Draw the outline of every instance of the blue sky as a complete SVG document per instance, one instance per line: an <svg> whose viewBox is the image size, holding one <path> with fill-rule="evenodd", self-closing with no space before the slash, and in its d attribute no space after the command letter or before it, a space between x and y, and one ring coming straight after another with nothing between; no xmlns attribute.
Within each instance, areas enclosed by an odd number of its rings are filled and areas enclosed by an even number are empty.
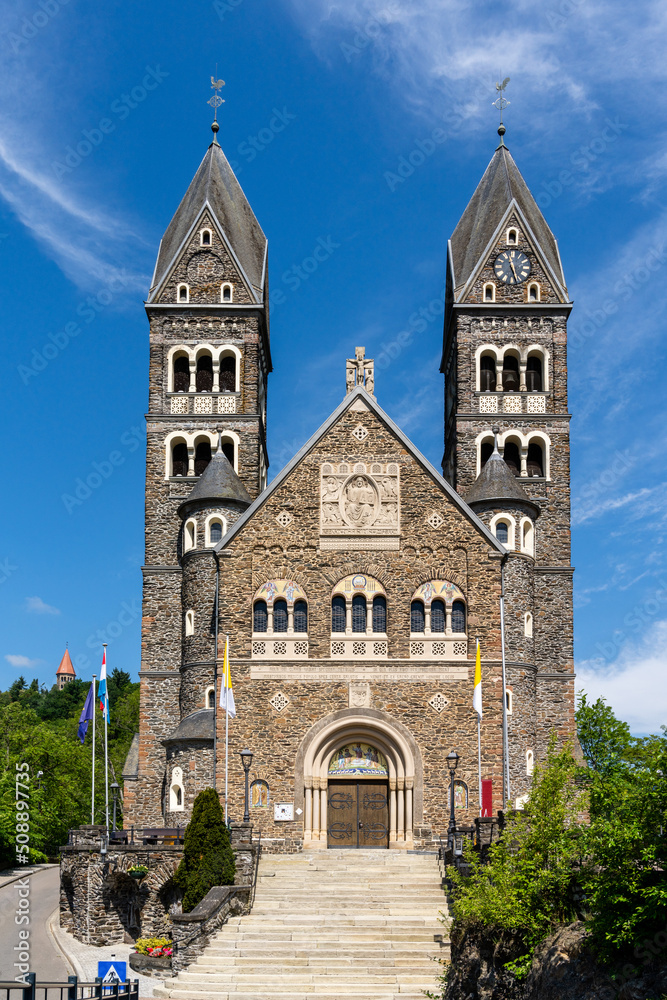
<svg viewBox="0 0 667 1000"><path fill-rule="evenodd" d="M378 400L436 466L442 455L441 307L446 242L497 145L494 81L509 74L506 141L557 237L575 310L571 322L570 364L577 670L588 691L606 696L637 733L651 731L667 720L667 567L665 563L665 285L667 254L665 102L667 8L660 2L619 3L576 0L505 5L459 0L364 0L338 4L316 0L217 0L194 5L112 2L94 7L77 0L16 0L4 17L0 98L0 279L4 308L5 529L0 551L0 688L22 673L50 684L67 640L82 677L99 667L102 636L109 642L109 664L137 673L139 656L148 329L143 306L160 239L210 141L210 74L226 80L219 138L270 241L273 372L269 389L270 474L275 474L338 403L344 390L344 359L361 343L369 356L387 359L400 332L411 330L411 343L377 373ZM330 254L305 281L293 277L320 240ZM418 148L424 162L397 183L398 166ZM417 333L409 318L424 309L427 329ZM432 142L433 129L444 130L444 141ZM78 486L93 474L94 489Z"/></svg>

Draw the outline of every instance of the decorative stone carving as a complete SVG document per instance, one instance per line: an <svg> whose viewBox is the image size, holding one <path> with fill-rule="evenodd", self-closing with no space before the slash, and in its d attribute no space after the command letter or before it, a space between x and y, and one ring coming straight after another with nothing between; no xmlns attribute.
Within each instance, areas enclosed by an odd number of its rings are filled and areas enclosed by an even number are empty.
<svg viewBox="0 0 667 1000"><path fill-rule="evenodd" d="M269 702L277 712L281 713L289 703L289 698L281 692L277 692L270 700Z"/></svg>
<svg viewBox="0 0 667 1000"><path fill-rule="evenodd" d="M369 682L349 682L349 708L360 707L371 707L371 691Z"/></svg>
<svg viewBox="0 0 667 1000"><path fill-rule="evenodd" d="M355 463L353 468L347 463L336 464L324 463L321 470L321 508L320 531L322 548L398 548L398 538L400 531L400 492L398 467L394 462L386 465L378 463L367 464ZM347 540L357 539L355 545Z"/></svg>
<svg viewBox="0 0 667 1000"><path fill-rule="evenodd" d="M436 713L441 714L444 709L448 706L449 702L440 691L429 699L428 703L430 706Z"/></svg>
<svg viewBox="0 0 667 1000"><path fill-rule="evenodd" d="M284 510L277 515L275 519L281 527L286 528L294 519L292 515L288 511Z"/></svg>
<svg viewBox="0 0 667 1000"><path fill-rule="evenodd" d="M355 359L346 359L346 391L348 395L358 385L364 386L366 390L370 395L374 395L374 360L365 358L365 347L355 347Z"/></svg>
<svg viewBox="0 0 667 1000"><path fill-rule="evenodd" d="M360 442L364 440L368 435L368 431L362 424L358 424L354 429L351 434Z"/></svg>
<svg viewBox="0 0 667 1000"><path fill-rule="evenodd" d="M444 520L440 514L435 510L426 520L426 521L432 528L437 529L442 525Z"/></svg>

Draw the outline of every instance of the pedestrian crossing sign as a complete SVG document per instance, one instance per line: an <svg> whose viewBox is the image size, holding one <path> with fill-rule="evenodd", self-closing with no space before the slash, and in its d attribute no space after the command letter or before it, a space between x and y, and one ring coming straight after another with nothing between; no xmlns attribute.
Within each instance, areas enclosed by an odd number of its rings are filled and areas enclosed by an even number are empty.
<svg viewBox="0 0 667 1000"><path fill-rule="evenodd" d="M127 963L123 961L112 961L98 961L98 976L105 985L112 985L116 983L125 983L127 976Z"/></svg>

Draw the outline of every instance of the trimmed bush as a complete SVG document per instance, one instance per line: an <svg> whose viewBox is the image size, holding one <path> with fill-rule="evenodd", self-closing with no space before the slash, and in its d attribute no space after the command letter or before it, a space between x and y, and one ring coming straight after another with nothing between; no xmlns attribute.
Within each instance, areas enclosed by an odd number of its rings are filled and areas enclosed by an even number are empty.
<svg viewBox="0 0 667 1000"><path fill-rule="evenodd" d="M224 821L218 794L212 787L199 793L194 803L192 817L185 831L183 859L176 872L174 880L177 886L184 890L183 912L189 912L197 906L213 886L233 885L235 874L235 861L230 841L229 831Z"/></svg>

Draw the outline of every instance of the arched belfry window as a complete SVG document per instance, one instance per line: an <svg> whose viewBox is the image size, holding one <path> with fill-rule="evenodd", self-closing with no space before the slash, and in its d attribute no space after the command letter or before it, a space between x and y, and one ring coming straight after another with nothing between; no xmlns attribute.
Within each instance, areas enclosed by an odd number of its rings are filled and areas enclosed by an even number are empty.
<svg viewBox="0 0 667 1000"><path fill-rule="evenodd" d="M486 441L481 443L480 453L481 465L482 469L493 453L493 442Z"/></svg>
<svg viewBox="0 0 667 1000"><path fill-rule="evenodd" d="M233 285L229 283L224 283L221 287L221 302L233 302Z"/></svg>
<svg viewBox="0 0 667 1000"><path fill-rule="evenodd" d="M177 291L177 298L179 303L187 303L189 300L189 289L187 284L179 284Z"/></svg>
<svg viewBox="0 0 667 1000"><path fill-rule="evenodd" d="M480 360L480 391L490 391L492 392L496 390L496 362L494 357L485 354Z"/></svg>
<svg viewBox="0 0 667 1000"><path fill-rule="evenodd" d="M343 579L335 586L332 598L332 633L350 633L356 636L386 635L387 625L387 598L382 585L376 578L362 574L354 574Z"/></svg>
<svg viewBox="0 0 667 1000"><path fill-rule="evenodd" d="M518 445L514 442L506 442L503 451L503 457L511 472L516 476L520 476L521 470L521 460Z"/></svg>
<svg viewBox="0 0 667 1000"><path fill-rule="evenodd" d="M223 453L226 457L233 469L235 466L235 450L233 442L225 441L223 439L222 445L222 449Z"/></svg>
<svg viewBox="0 0 667 1000"><path fill-rule="evenodd" d="M211 459L211 446L210 441L205 441L197 444L195 451L195 475L199 476L204 472Z"/></svg>
<svg viewBox="0 0 667 1000"><path fill-rule="evenodd" d="M510 228L507 232L507 244L511 246L517 245L518 239L517 230L514 228Z"/></svg>
<svg viewBox="0 0 667 1000"><path fill-rule="evenodd" d="M212 391L213 385L213 367L211 354L203 353L197 358L196 381L196 388L197 392L208 392Z"/></svg>
<svg viewBox="0 0 667 1000"><path fill-rule="evenodd" d="M200 234L200 245L205 246L211 246L211 231L208 229L203 229Z"/></svg>
<svg viewBox="0 0 667 1000"><path fill-rule="evenodd" d="M483 300L486 302L495 302L495 285L492 283L488 283L484 285L483 294Z"/></svg>
<svg viewBox="0 0 667 1000"><path fill-rule="evenodd" d="M544 477L544 472L543 453L541 445L533 442L529 444L527 458L527 475L530 477Z"/></svg>
<svg viewBox="0 0 667 1000"><path fill-rule="evenodd" d="M540 288L539 284L534 282L528 286L528 292L527 296L529 302L539 302L541 297L540 294Z"/></svg>
<svg viewBox="0 0 667 1000"><path fill-rule="evenodd" d="M527 359L526 374L526 387L528 391L542 391L543 385L543 375L542 362L540 357L532 356Z"/></svg>
<svg viewBox="0 0 667 1000"><path fill-rule="evenodd" d="M190 376L189 359L187 355L182 354L175 356L173 364L173 392L188 392L190 384Z"/></svg>
<svg viewBox="0 0 667 1000"><path fill-rule="evenodd" d="M520 386L519 365L518 359L511 355L505 355L503 360L502 381L503 391L508 392L519 391Z"/></svg>
<svg viewBox="0 0 667 1000"><path fill-rule="evenodd" d="M224 355L220 361L220 390L232 392L236 391L236 357L233 355Z"/></svg>
<svg viewBox="0 0 667 1000"><path fill-rule="evenodd" d="M180 442L173 445L172 450L172 464L171 475L174 477L187 476L188 468L188 453L187 446L184 442Z"/></svg>

